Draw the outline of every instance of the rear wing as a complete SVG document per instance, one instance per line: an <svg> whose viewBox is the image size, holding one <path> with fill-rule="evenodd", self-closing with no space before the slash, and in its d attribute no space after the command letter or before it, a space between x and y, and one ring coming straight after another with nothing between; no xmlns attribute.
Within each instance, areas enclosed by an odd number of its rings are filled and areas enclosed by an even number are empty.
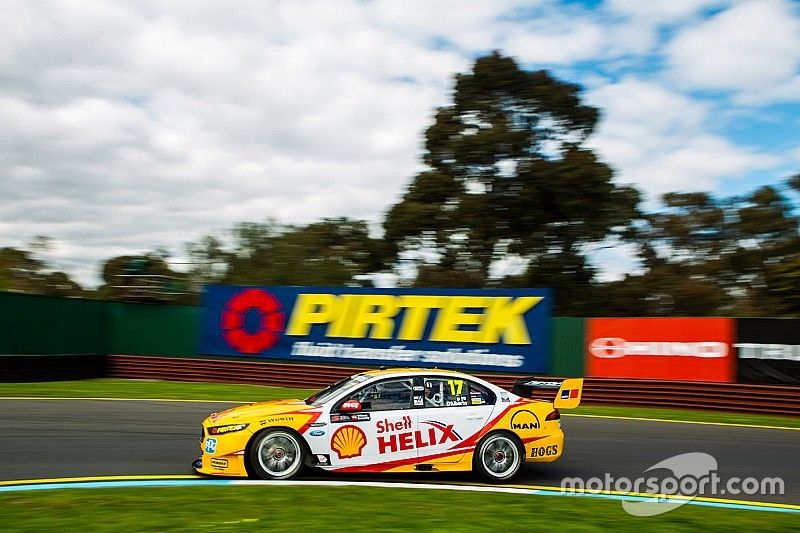
<svg viewBox="0 0 800 533"><path fill-rule="evenodd" d="M521 397L530 398L534 397L536 391L557 389L553 403L555 408L560 409L573 409L579 406L582 395L583 383L583 378L554 379L550 378L545 379L534 377L525 377L516 380L511 392Z"/></svg>

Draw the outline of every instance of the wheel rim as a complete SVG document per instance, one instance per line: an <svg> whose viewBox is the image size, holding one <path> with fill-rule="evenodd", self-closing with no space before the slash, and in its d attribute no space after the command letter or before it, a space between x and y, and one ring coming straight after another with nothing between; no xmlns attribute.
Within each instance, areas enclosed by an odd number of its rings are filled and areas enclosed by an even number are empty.
<svg viewBox="0 0 800 533"><path fill-rule="evenodd" d="M481 460L488 474L500 478L505 477L514 472L520 463L520 458L518 449L515 443L506 437L502 436L496 436L491 438L484 444L481 455Z"/></svg>
<svg viewBox="0 0 800 533"><path fill-rule="evenodd" d="M291 474L298 468L300 460L300 446L296 439L290 434L283 432L272 432L259 442L257 451L257 455L260 466L266 473L273 477L284 477Z"/></svg>

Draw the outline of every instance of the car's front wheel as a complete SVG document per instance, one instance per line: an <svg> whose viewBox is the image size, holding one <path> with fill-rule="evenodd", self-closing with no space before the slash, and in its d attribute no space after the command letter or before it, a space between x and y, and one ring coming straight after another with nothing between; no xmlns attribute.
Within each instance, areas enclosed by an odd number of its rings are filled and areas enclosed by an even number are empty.
<svg viewBox="0 0 800 533"><path fill-rule="evenodd" d="M289 479L295 477L302 469L306 456L305 448L299 436L293 432L281 429L266 431L256 436L253 444L250 448L250 464L254 473L261 479Z"/></svg>
<svg viewBox="0 0 800 533"><path fill-rule="evenodd" d="M511 434L498 432L485 436L477 446L474 458L474 468L484 480L495 483L501 483L511 480L518 472L523 462L524 456L523 447L517 438Z"/></svg>

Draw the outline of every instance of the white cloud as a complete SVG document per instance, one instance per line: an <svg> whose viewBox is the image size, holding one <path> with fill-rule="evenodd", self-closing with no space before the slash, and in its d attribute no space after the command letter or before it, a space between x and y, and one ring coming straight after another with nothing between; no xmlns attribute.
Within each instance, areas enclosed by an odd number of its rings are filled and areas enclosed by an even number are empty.
<svg viewBox="0 0 800 533"><path fill-rule="evenodd" d="M58 268L75 268L82 282L96 283L96 261L124 252L133 253L163 246L179 252L181 243L243 220L262 220L270 215L288 223L310 222L323 216L348 215L377 221L418 165L419 136L437 102L442 101L452 73L466 67L469 59L445 50L435 50L393 32L379 32L359 3L313 3L239 4L247 13L226 4L189 2L168 5L114 4L85 9L78 4L54 3L47 10L19 4L0 23L0 64L6 74L0 87L0 193L5 201L0 236L4 245L21 245L33 234L53 235L61 252L52 255Z"/></svg>
<svg viewBox="0 0 800 533"><path fill-rule="evenodd" d="M705 21L681 31L669 44L665 50L673 78L686 87L704 89L720 89L737 91L740 101L751 103L765 102L777 99L800 100L800 76L797 71L800 66L800 11L797 5L785 0L752 0L734 6Z"/></svg>
<svg viewBox="0 0 800 533"><path fill-rule="evenodd" d="M562 64L594 58L606 53L606 38L603 28L598 24L589 20L564 20L556 21L549 19L533 25L528 25L525 32L514 32L504 43L504 48L506 52L521 59L526 63L551 64Z"/></svg>
<svg viewBox="0 0 800 533"><path fill-rule="evenodd" d="M161 247L180 253L182 243L241 221L273 217L288 223L306 223L324 216L344 215L378 221L420 165L421 136L437 106L447 101L453 74L467 69L475 55L496 47L518 54L527 65L551 64L569 67L587 59L632 67L658 47L661 27L696 20L703 9L720 5L716 0L682 0L657 4L615 0L596 9L517 0L491 2L325 1L129 1L92 3L56 0L44 3L6 2L0 22L0 173L0 246L22 245L37 233L53 236L57 243L50 255L56 266L77 274L82 283L96 284L99 260ZM596 82L590 103L603 107L606 115L596 142L606 159L622 170L622 180L635 181L654 192L685 186L694 188L768 164L766 156L706 132L707 107L654 85L628 81L612 86ZM790 80L771 89L790 94ZM584 84L591 74L579 70L581 78L567 80Z"/></svg>
<svg viewBox="0 0 800 533"><path fill-rule="evenodd" d="M653 197L671 191L688 190L692 191L715 190L722 179L741 176L750 171L772 167L778 162L773 156L737 145L722 137L708 132L706 123L711 111L710 107L654 83L631 78L594 89L588 93L586 100L604 110L604 118L592 143L607 161L618 170L617 181L627 183L634 183Z"/></svg>

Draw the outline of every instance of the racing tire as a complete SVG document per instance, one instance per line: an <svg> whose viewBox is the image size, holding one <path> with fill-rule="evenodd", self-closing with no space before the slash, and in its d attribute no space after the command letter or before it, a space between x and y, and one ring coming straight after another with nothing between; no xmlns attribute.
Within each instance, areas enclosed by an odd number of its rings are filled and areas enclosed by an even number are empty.
<svg viewBox="0 0 800 533"><path fill-rule="evenodd" d="M523 446L517 437L505 432L496 432L485 436L479 443L473 456L473 468L483 480L492 483L502 483L512 480L518 473L525 459L525 454Z"/></svg>
<svg viewBox="0 0 800 533"><path fill-rule="evenodd" d="M262 479L281 480L294 478L302 471L306 460L306 447L301 437L292 431L284 429L273 429L257 434L249 451L249 461L252 472L257 477Z"/></svg>

